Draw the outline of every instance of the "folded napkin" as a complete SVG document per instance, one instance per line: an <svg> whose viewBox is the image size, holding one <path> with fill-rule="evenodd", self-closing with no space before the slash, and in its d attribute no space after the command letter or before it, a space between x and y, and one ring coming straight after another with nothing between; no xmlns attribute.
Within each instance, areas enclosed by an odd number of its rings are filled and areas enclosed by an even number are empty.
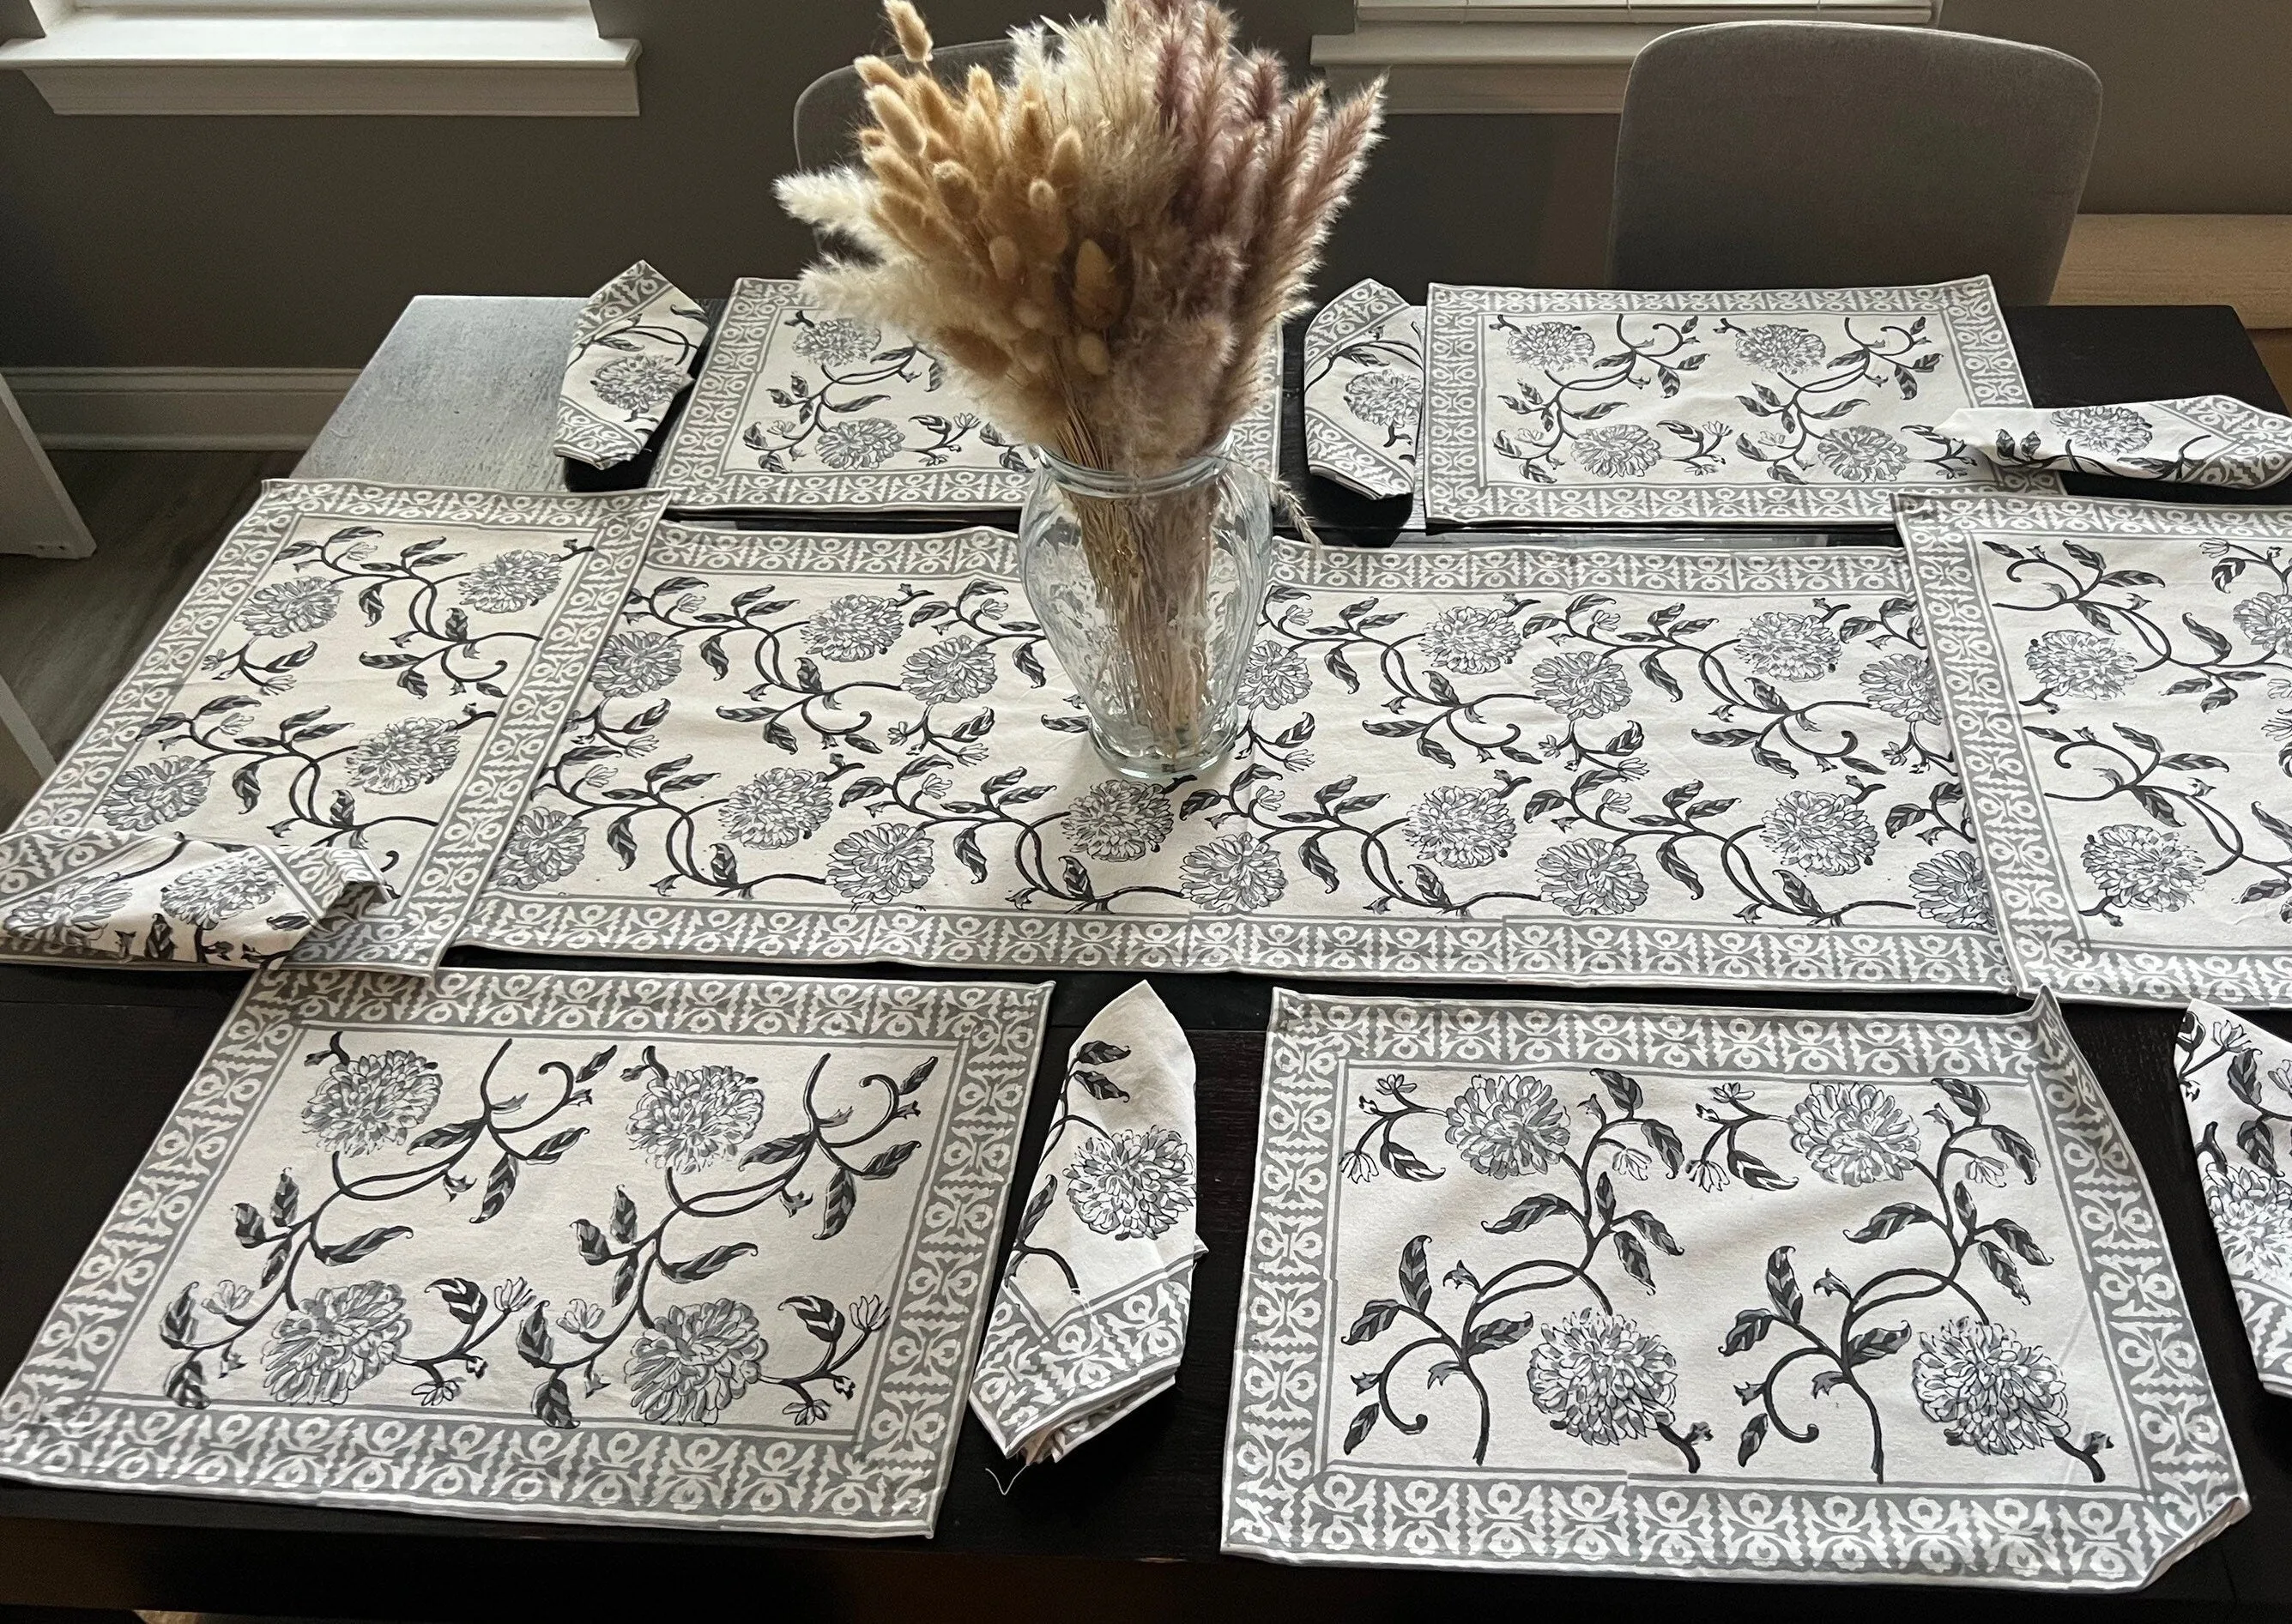
<svg viewBox="0 0 2292 1624"><path fill-rule="evenodd" d="M1965 441L1970 448L1999 467L2077 472L2245 488L2270 486L2292 472L2292 419L2260 410L2233 398L2217 395L2169 400L2054 408L1966 409L1949 414L1938 426L1938 432Z"/></svg>
<svg viewBox="0 0 2292 1624"><path fill-rule="evenodd" d="M332 847L240 846L172 834L111 835L34 827L12 830L0 843L8 875L36 876L28 888L0 900L0 958L131 961L142 964L254 966L285 956L351 888L367 885L388 896L391 890L363 849Z"/></svg>
<svg viewBox="0 0 2292 1624"><path fill-rule="evenodd" d="M1364 279L1329 303L1310 322L1305 337L1304 406L1307 459L1311 471L1374 496L1407 496L1416 488L1420 418L1424 396L1423 311L1379 282Z"/></svg>
<svg viewBox="0 0 2292 1624"><path fill-rule="evenodd" d="M559 398L554 450L560 456L601 469L613 467L639 453L661 422L670 403L692 382L694 362L709 327L705 314L694 301L642 260L602 286L585 304L579 318Z"/></svg>
<svg viewBox="0 0 2292 1624"><path fill-rule="evenodd" d="M1184 1034L1148 984L1141 982L1105 1008L1073 1045L1033 1188L994 1304L971 1393L971 1405L1003 1451L1028 1462L1058 1459L1171 1386L1184 1347L1194 1263L1204 1250L1194 1226L1197 1183L1193 1057Z"/></svg>
<svg viewBox="0 0 2292 1624"><path fill-rule="evenodd" d="M2292 1045L2218 1006L2199 1001L2190 1004L2176 1042L2177 1069L2206 1198L2264 1387L2292 1397L2292 1182L2282 1172L2292 1148Z"/></svg>

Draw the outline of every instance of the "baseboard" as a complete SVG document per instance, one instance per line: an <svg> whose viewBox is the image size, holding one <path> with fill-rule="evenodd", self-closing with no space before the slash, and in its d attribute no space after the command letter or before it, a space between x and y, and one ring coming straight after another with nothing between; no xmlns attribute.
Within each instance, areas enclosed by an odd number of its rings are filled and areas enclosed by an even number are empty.
<svg viewBox="0 0 2292 1624"><path fill-rule="evenodd" d="M359 374L353 368L34 368L7 369L4 379L44 446L61 449L298 450L309 446Z"/></svg>
<svg viewBox="0 0 2292 1624"><path fill-rule="evenodd" d="M2292 329L2292 215L2084 214L2078 217L2053 298L2060 304L2230 304L2248 328Z"/></svg>

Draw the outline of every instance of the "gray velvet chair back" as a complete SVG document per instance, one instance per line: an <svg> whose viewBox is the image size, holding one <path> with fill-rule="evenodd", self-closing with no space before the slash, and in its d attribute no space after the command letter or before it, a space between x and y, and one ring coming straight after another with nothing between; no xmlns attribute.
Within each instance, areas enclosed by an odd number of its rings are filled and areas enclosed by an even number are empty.
<svg viewBox="0 0 2292 1624"><path fill-rule="evenodd" d="M2101 83L2085 63L2046 48L1925 28L1816 22L1750 21L1684 28L1657 39L1640 52L1629 77L1619 137L1608 262L1613 286L1649 290L1850 286L1930 283L1988 272L2005 304L2048 301L2081 195L2100 117Z"/></svg>
<svg viewBox="0 0 2292 1624"><path fill-rule="evenodd" d="M858 157L857 132L866 121L865 89L855 69L848 65L819 76L801 93L795 104L794 131L798 165L806 170L833 166ZM936 76L950 85L962 84L972 65L983 66L999 77L1010 65L1014 49L1008 39L942 46L933 51L930 67Z"/></svg>

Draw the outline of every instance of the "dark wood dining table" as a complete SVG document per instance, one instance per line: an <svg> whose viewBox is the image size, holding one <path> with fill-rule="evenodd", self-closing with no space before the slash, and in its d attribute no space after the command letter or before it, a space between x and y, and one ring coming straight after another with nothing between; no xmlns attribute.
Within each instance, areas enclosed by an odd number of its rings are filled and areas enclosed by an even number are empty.
<svg viewBox="0 0 2292 1624"><path fill-rule="evenodd" d="M1200 1233L1209 1249L1196 1274L1190 1339L1176 1388L1064 1463L1008 1478L983 1430L967 1417L935 1538L881 1542L472 1521L213 1499L54 1490L0 1482L0 1604L431 1620L550 1618L719 1607L766 1617L1228 1617L1249 1609L1330 1619L1497 1616L1497 1609L1780 1615L1807 1604L1871 1616L2173 1615L2292 1608L2292 1404L2262 1393L2205 1210L2170 1060L2177 1011L2073 1005L2067 1018L2127 1129L2152 1183L2248 1488L2251 1514L2133 1596L2074 1598L1883 1584L1837 1588L1281 1567L1219 1555L1220 1484L1231 1354L1252 1182L1263 1037L1274 980L1241 975L1166 975L1150 978L1190 1036L1199 1067ZM239 972L149 972L4 966L0 977L0 1370L13 1369L244 985ZM548 454L549 417L577 301L424 298L412 304L297 471L430 484L561 489L566 468ZM2232 311L2223 308L2051 308L2006 312L2035 401L2062 405L2221 393L2284 409ZM1406 534L1408 502L1373 502L1305 475L1292 332L1284 467L1324 540L1378 545ZM1632 1001L1994 1012L2018 1007L2006 997L1733 993L1721 986L1634 988ZM1083 1023L1137 977L1089 972L1056 975L1042 1076L1053 1075ZM1410 993L1599 1001L1620 992L1408 984ZM2074 478L2086 494L2249 501L2254 496ZM458 948L448 963L639 969L613 960L541 960ZM1019 1167L1032 1167L1054 1089L1037 1087ZM846 966L774 973L935 977L931 969ZM1320 983L1325 989L1392 993L1393 984ZM642 463L587 484L641 482Z"/></svg>

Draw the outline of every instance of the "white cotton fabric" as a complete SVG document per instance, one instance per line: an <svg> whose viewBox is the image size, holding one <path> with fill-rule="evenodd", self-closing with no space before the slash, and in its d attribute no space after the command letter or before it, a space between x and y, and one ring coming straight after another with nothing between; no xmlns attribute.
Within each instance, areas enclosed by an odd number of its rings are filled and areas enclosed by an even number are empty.
<svg viewBox="0 0 2292 1624"><path fill-rule="evenodd" d="M2288 1146L2282 1125L2292 1121L2292 1044L2215 1004L2191 1002L2176 1041L2176 1068L2205 1196L2263 1387L2292 1397L2292 1180L2284 1176L2280 1151Z"/></svg>
<svg viewBox="0 0 2292 1624"><path fill-rule="evenodd" d="M583 308L563 376L558 406L553 448L560 456L601 469L614 467L642 452L675 398L690 385L709 322L694 300L642 260L598 289Z"/></svg>
<svg viewBox="0 0 2292 1624"><path fill-rule="evenodd" d="M1307 459L1310 470L1373 497L1403 497L1415 493L1424 386L1423 306L1411 306L1394 291L1373 279L1363 279L1321 310L1310 323L1305 334L1303 400Z"/></svg>
<svg viewBox="0 0 2292 1624"><path fill-rule="evenodd" d="M2240 488L2263 488L2292 474L2292 420L2229 397L2215 395L2164 400L2047 408L1962 410L1943 420L1939 428L2001 470L2042 470Z"/></svg>

